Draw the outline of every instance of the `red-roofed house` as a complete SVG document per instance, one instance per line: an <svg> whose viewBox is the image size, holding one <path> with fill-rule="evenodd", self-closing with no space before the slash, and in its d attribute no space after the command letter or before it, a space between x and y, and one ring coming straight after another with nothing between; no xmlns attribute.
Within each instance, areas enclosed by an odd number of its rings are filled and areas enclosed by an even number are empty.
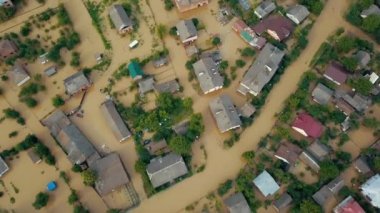
<svg viewBox="0 0 380 213"><path fill-rule="evenodd" d="M344 84L348 77L348 75L346 71L342 65L337 62L331 62L326 69L324 76L325 77L336 84L339 85Z"/></svg>
<svg viewBox="0 0 380 213"><path fill-rule="evenodd" d="M365 212L359 204L350 196L344 200L337 206L334 209L334 213L365 213Z"/></svg>
<svg viewBox="0 0 380 213"><path fill-rule="evenodd" d="M270 36L279 41L281 41L289 37L292 32L293 32L295 28L293 24L290 20L283 16L277 15L271 15L263 20L252 28L254 30L256 34L261 35L265 32L267 32Z"/></svg>
<svg viewBox="0 0 380 213"><path fill-rule="evenodd" d="M307 137L318 138L322 135L323 129L323 125L318 121L308 114L306 113L300 113L296 119L294 121L292 127L294 130Z"/></svg>

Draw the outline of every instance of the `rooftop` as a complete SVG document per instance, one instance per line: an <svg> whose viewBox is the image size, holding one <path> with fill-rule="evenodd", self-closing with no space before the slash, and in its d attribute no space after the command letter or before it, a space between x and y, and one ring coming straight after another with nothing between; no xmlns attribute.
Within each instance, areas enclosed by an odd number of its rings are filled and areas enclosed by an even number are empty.
<svg viewBox="0 0 380 213"><path fill-rule="evenodd" d="M271 195L274 195L280 188L280 187L270 174L265 170L262 173L254 179L253 182L255 185L265 197L267 197Z"/></svg>
<svg viewBox="0 0 380 213"><path fill-rule="evenodd" d="M321 83L318 83L318 84L314 89L312 92L312 94L313 100L320 104L324 105L328 104L328 103L331 98L333 94L333 90L330 89Z"/></svg>
<svg viewBox="0 0 380 213"><path fill-rule="evenodd" d="M373 4L368 8L366 9L361 12L361 16L362 18L366 18L371 15L380 15L380 9L377 5Z"/></svg>
<svg viewBox="0 0 380 213"><path fill-rule="evenodd" d="M342 201L339 205L334 208L334 213L365 213L365 212L361 206L350 196L348 197Z"/></svg>
<svg viewBox="0 0 380 213"><path fill-rule="evenodd" d="M308 114L306 113L300 113L294 121L293 120L292 128L296 129L298 131L305 136L314 138L318 138L322 135L323 131L323 125L318 121Z"/></svg>
<svg viewBox="0 0 380 213"><path fill-rule="evenodd" d="M4 175L9 169L9 168L5 161L0 157L0 177Z"/></svg>
<svg viewBox="0 0 380 213"><path fill-rule="evenodd" d="M144 95L144 94L154 90L155 81L153 77L148 77L144 79L139 81L138 83L139 91L140 95Z"/></svg>
<svg viewBox="0 0 380 213"><path fill-rule="evenodd" d="M166 93L164 92L173 93L178 92L180 90L180 86L177 80L171 80L163 83L157 84L154 85L155 90L160 93Z"/></svg>
<svg viewBox="0 0 380 213"><path fill-rule="evenodd" d="M197 36L197 30L192 20L191 19L189 20L180 20L177 24L176 26L179 37L182 42L186 42L187 39Z"/></svg>
<svg viewBox="0 0 380 213"><path fill-rule="evenodd" d="M255 11L256 16L260 17L258 18L263 18L269 14L276 9L276 7L275 3L271 0L265 0L261 2L257 8L256 6L254 13Z"/></svg>
<svg viewBox="0 0 380 213"><path fill-rule="evenodd" d="M260 22L251 28L259 35L261 35L265 32L270 31L275 32L277 37L274 38L278 40L281 41L290 36L291 32L293 32L294 28L295 28L293 23L287 18L283 16L279 15L271 15Z"/></svg>
<svg viewBox="0 0 380 213"><path fill-rule="evenodd" d="M331 151L329 147L322 143L318 141L316 141L312 143L307 149L308 152L319 161L323 161L329 154Z"/></svg>
<svg viewBox="0 0 380 213"><path fill-rule="evenodd" d="M131 133L124 122L117 110L115 106L115 105L111 99L109 99L102 103L100 107L107 122L111 129L113 134L118 141L121 142L131 137Z"/></svg>
<svg viewBox="0 0 380 213"><path fill-rule="evenodd" d="M347 71L344 69L342 65L337 62L331 62L327 67L325 71L324 76L328 79L332 81L338 85L345 83L348 77Z"/></svg>
<svg viewBox="0 0 380 213"><path fill-rule="evenodd" d="M363 194L372 205L373 206L377 208L380 208L380 174L376 174L366 181L361 187L362 194Z"/></svg>
<svg viewBox="0 0 380 213"><path fill-rule="evenodd" d="M132 20L129 17L121 4L115 4L111 6L109 10L109 15L116 29L120 30L119 31L132 26L133 24Z"/></svg>
<svg viewBox="0 0 380 213"><path fill-rule="evenodd" d="M368 166L367 161L364 157L363 156L358 158L353 162L353 165L358 172L365 175L366 174L370 173L371 171L370 167Z"/></svg>
<svg viewBox="0 0 380 213"><path fill-rule="evenodd" d="M283 142L277 150L274 156L282 160L291 165L294 165L296 162L299 156L302 152L302 149L300 148L296 145L289 142Z"/></svg>
<svg viewBox="0 0 380 213"><path fill-rule="evenodd" d="M138 62L134 61L131 61L128 65L128 70L130 75L134 80L142 78L142 77L144 74L144 73L140 66Z"/></svg>
<svg viewBox="0 0 380 213"><path fill-rule="evenodd" d="M286 15L294 22L297 24L301 23L304 20L308 17L310 13L306 7L302 5L296 4L298 5L291 6L288 10Z"/></svg>
<svg viewBox="0 0 380 213"><path fill-rule="evenodd" d="M229 211L229 213L251 213L251 210L244 196L241 192L234 194L224 200L224 202L227 207Z"/></svg>
<svg viewBox="0 0 380 213"><path fill-rule="evenodd" d="M194 72L199 82L201 88L204 94L220 89L223 87L224 80L222 76L220 75L218 66L217 65L210 57L206 57L199 60L195 63L193 65Z"/></svg>
<svg viewBox="0 0 380 213"><path fill-rule="evenodd" d="M291 204L292 200L292 197L287 193L285 193L281 195L281 197L276 200L275 200L273 204L274 206L277 210L277 211L281 211L282 210Z"/></svg>
<svg viewBox="0 0 380 213"><path fill-rule="evenodd" d="M237 111L231 99L228 95L222 95L217 98L211 101L210 100L209 106L213 116L215 119L217 123L217 125L219 129L222 133L232 129L240 127L241 125L242 124Z"/></svg>
<svg viewBox="0 0 380 213"><path fill-rule="evenodd" d="M91 85L91 83L88 78L87 78L83 72L84 71L79 71L65 79L64 80L64 84L66 91L69 95L73 95L85 89Z"/></svg>
<svg viewBox="0 0 380 213"><path fill-rule="evenodd" d="M251 104L252 103L246 102L244 105L239 108L239 114L243 117L249 118L250 117L256 112L256 108Z"/></svg>
<svg viewBox="0 0 380 213"><path fill-rule="evenodd" d="M371 57L369 53L365 51L361 50L359 50L354 56L354 57L358 62L360 67L363 68L367 66L371 59Z"/></svg>
<svg viewBox="0 0 380 213"><path fill-rule="evenodd" d="M163 157L157 157L151 160L147 167L147 173L152 184L154 188L156 188L167 183L169 183L175 180L175 179L185 175L188 173L188 170L182 156L178 155L174 153L171 153Z"/></svg>
<svg viewBox="0 0 380 213"><path fill-rule="evenodd" d="M14 83L18 86L20 86L24 84L31 79L27 71L24 66L23 66L21 62L17 61L16 62L13 67L11 71L10 72L10 77Z"/></svg>

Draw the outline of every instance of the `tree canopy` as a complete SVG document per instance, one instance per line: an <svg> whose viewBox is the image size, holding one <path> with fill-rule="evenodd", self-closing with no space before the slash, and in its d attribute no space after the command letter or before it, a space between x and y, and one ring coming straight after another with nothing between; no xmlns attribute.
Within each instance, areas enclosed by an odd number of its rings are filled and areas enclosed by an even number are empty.
<svg viewBox="0 0 380 213"><path fill-rule="evenodd" d="M46 193L41 192L36 195L35 202L33 203L33 207L38 210L42 208L47 205L49 199L49 195Z"/></svg>

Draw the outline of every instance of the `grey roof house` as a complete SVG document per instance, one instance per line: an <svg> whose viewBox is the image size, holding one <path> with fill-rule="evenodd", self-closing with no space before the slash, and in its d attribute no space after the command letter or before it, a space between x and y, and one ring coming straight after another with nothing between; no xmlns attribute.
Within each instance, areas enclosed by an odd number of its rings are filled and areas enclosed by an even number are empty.
<svg viewBox="0 0 380 213"><path fill-rule="evenodd" d="M223 78L220 74L218 65L209 57L205 58L202 58L192 65L193 66L194 72L199 82L201 89L204 94L207 94L220 89L223 88L224 79Z"/></svg>
<svg viewBox="0 0 380 213"><path fill-rule="evenodd" d="M377 5L373 4L370 7L362 11L360 15L363 19L366 18L371 15L376 15L380 16L380 9Z"/></svg>
<svg viewBox="0 0 380 213"><path fill-rule="evenodd" d="M369 166L368 165L366 160L364 156L357 158L353 163L353 165L357 171L361 174L365 175L370 173L372 172Z"/></svg>
<svg viewBox="0 0 380 213"><path fill-rule="evenodd" d="M334 199L335 201L335 196L338 195L339 191L344 187L344 181L340 176L338 177L324 186L311 197L320 205L320 206L325 207L329 204L328 203L333 201Z"/></svg>
<svg viewBox="0 0 380 213"><path fill-rule="evenodd" d="M224 200L224 204L225 204L229 212L230 213L251 213L251 210L244 196L241 192L234 194Z"/></svg>
<svg viewBox="0 0 380 213"><path fill-rule="evenodd" d="M198 37L197 30L192 20L191 19L189 20L182 20L177 23L176 27L178 36L183 44L187 44L192 42L196 40Z"/></svg>
<svg viewBox="0 0 380 213"><path fill-rule="evenodd" d="M376 174L366 181L360 188L361 192L364 196L371 204L373 206L377 208L380 208L380 174Z"/></svg>
<svg viewBox="0 0 380 213"><path fill-rule="evenodd" d="M182 156L178 155L174 153L171 153L163 157L157 157L151 160L151 161L148 165L146 170L149 178L154 188L156 188L163 185L167 183L173 182L176 179L187 174L188 170Z"/></svg>
<svg viewBox="0 0 380 213"><path fill-rule="evenodd" d="M80 92L85 90L90 87L92 83L91 82L85 75L82 70L72 75L65 79L64 80L64 84L66 92L69 95L74 95Z"/></svg>
<svg viewBox="0 0 380 213"><path fill-rule="evenodd" d="M154 88L155 82L153 77L149 77L144 79L138 82L139 92L141 96L142 96L147 93L154 90Z"/></svg>
<svg viewBox="0 0 380 213"><path fill-rule="evenodd" d="M312 92L312 96L314 101L318 103L323 105L327 105L333 94L333 90L330 89L323 84L322 83L318 83L318 84L314 89Z"/></svg>
<svg viewBox="0 0 380 213"><path fill-rule="evenodd" d="M365 68L367 66L371 59L371 57L369 53L365 51L361 50L359 50L354 56L354 57L357 61L359 65L360 68Z"/></svg>
<svg viewBox="0 0 380 213"><path fill-rule="evenodd" d="M245 95L250 92L252 95L257 96L261 91L266 84L271 80L275 73L278 69L283 57L284 57L285 53L276 47L269 43L268 42L258 56L256 60L253 64L248 70L245 74L242 80L238 89L241 94Z"/></svg>
<svg viewBox="0 0 380 213"><path fill-rule="evenodd" d="M363 96L359 94L354 94L356 95L352 96L348 94L347 94L343 96L342 99L356 110L356 111L361 112L365 110L372 104L372 100L370 98Z"/></svg>
<svg viewBox="0 0 380 213"><path fill-rule="evenodd" d="M164 92L171 93L175 93L179 91L180 91L180 86L176 79L154 85L154 89L159 93L166 93Z"/></svg>
<svg viewBox="0 0 380 213"><path fill-rule="evenodd" d="M105 196L110 193L114 191L127 184L129 180L127 173L124 167L118 154L112 153L104 157L95 161L89 168L94 171L97 175L97 179L95 183L95 188L100 196Z"/></svg>
<svg viewBox="0 0 380 213"><path fill-rule="evenodd" d="M122 5L118 4L115 4L111 6L109 10L109 15L115 27L118 31L118 32L122 34L133 30L133 23L129 16L127 14Z"/></svg>
<svg viewBox="0 0 380 213"><path fill-rule="evenodd" d="M280 187L271 175L265 170L259 175L253 181L254 184L264 196L265 197L267 197L275 194L280 188Z"/></svg>
<svg viewBox="0 0 380 213"><path fill-rule="evenodd" d="M189 128L189 122L190 124L189 120L184 120L172 126L173 131L177 134L179 135L183 135L186 134Z"/></svg>
<svg viewBox="0 0 380 213"><path fill-rule="evenodd" d="M232 129L239 128L242 124L237 111L231 99L228 95L222 95L217 98L211 101L210 100L209 106L213 116L221 133L223 133Z"/></svg>
<svg viewBox="0 0 380 213"><path fill-rule="evenodd" d="M290 19L295 23L298 25L299 24L308 17L310 13L306 7L302 5L296 4L298 5L291 6L288 10L286 14L286 16Z"/></svg>
<svg viewBox="0 0 380 213"><path fill-rule="evenodd" d="M307 151L313 155L317 160L322 161L329 155L331 151L329 147L322 143L318 141L316 141L313 143L308 147L307 146Z"/></svg>
<svg viewBox="0 0 380 213"><path fill-rule="evenodd" d="M65 152L68 156L69 160L74 164L81 164L86 162L90 164L95 160L100 157L98 153L93 146L89 141L77 127L76 125L72 123L69 119L61 110L57 110L50 115L46 118L40 122L45 126L47 126L53 136L61 146Z"/></svg>
<svg viewBox="0 0 380 213"><path fill-rule="evenodd" d="M261 19L265 17L275 10L276 8L276 7L275 3L271 0L265 0L261 2L258 7L256 7L254 12L257 17Z"/></svg>
<svg viewBox="0 0 380 213"><path fill-rule="evenodd" d="M10 76L10 78L17 86L21 86L31 79L27 71L24 66L23 66L21 62L17 61L16 62L13 67L9 74Z"/></svg>
<svg viewBox="0 0 380 213"><path fill-rule="evenodd" d="M117 110L115 106L115 105L111 99L109 99L102 103L100 107L107 122L111 129L113 134L118 141L122 142L126 140L130 137L131 137L131 133L124 122Z"/></svg>
<svg viewBox="0 0 380 213"><path fill-rule="evenodd" d="M0 177L4 175L9 169L9 168L5 161L0 157Z"/></svg>
<svg viewBox="0 0 380 213"><path fill-rule="evenodd" d="M49 77L52 76L57 73L57 67L55 66L52 66L48 67L48 68L44 70L44 74Z"/></svg>
<svg viewBox="0 0 380 213"><path fill-rule="evenodd" d="M247 102L245 104L238 109L240 117L241 116L247 118L251 117L256 111L256 109L251 103Z"/></svg>
<svg viewBox="0 0 380 213"><path fill-rule="evenodd" d="M281 197L274 201L273 204L274 207L277 212L284 212L284 211L291 203L293 201L291 196L287 193L285 193L281 195Z"/></svg>

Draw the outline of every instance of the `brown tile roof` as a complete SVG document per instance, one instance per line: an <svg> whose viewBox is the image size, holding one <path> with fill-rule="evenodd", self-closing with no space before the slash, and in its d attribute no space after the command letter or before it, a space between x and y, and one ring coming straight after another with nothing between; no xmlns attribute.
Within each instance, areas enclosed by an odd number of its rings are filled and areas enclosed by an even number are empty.
<svg viewBox="0 0 380 213"><path fill-rule="evenodd" d="M271 15L263 20L252 28L256 33L260 35L266 31L268 30L273 31L276 33L279 38L280 41L288 37L294 29L295 28L293 24L290 20L283 16L277 15Z"/></svg>
<svg viewBox="0 0 380 213"><path fill-rule="evenodd" d="M285 142L281 144L281 145L278 149L275 154L275 158L276 157L282 160L286 160L290 165L294 165L296 162L299 156L302 152L302 149L295 145L289 142Z"/></svg>

